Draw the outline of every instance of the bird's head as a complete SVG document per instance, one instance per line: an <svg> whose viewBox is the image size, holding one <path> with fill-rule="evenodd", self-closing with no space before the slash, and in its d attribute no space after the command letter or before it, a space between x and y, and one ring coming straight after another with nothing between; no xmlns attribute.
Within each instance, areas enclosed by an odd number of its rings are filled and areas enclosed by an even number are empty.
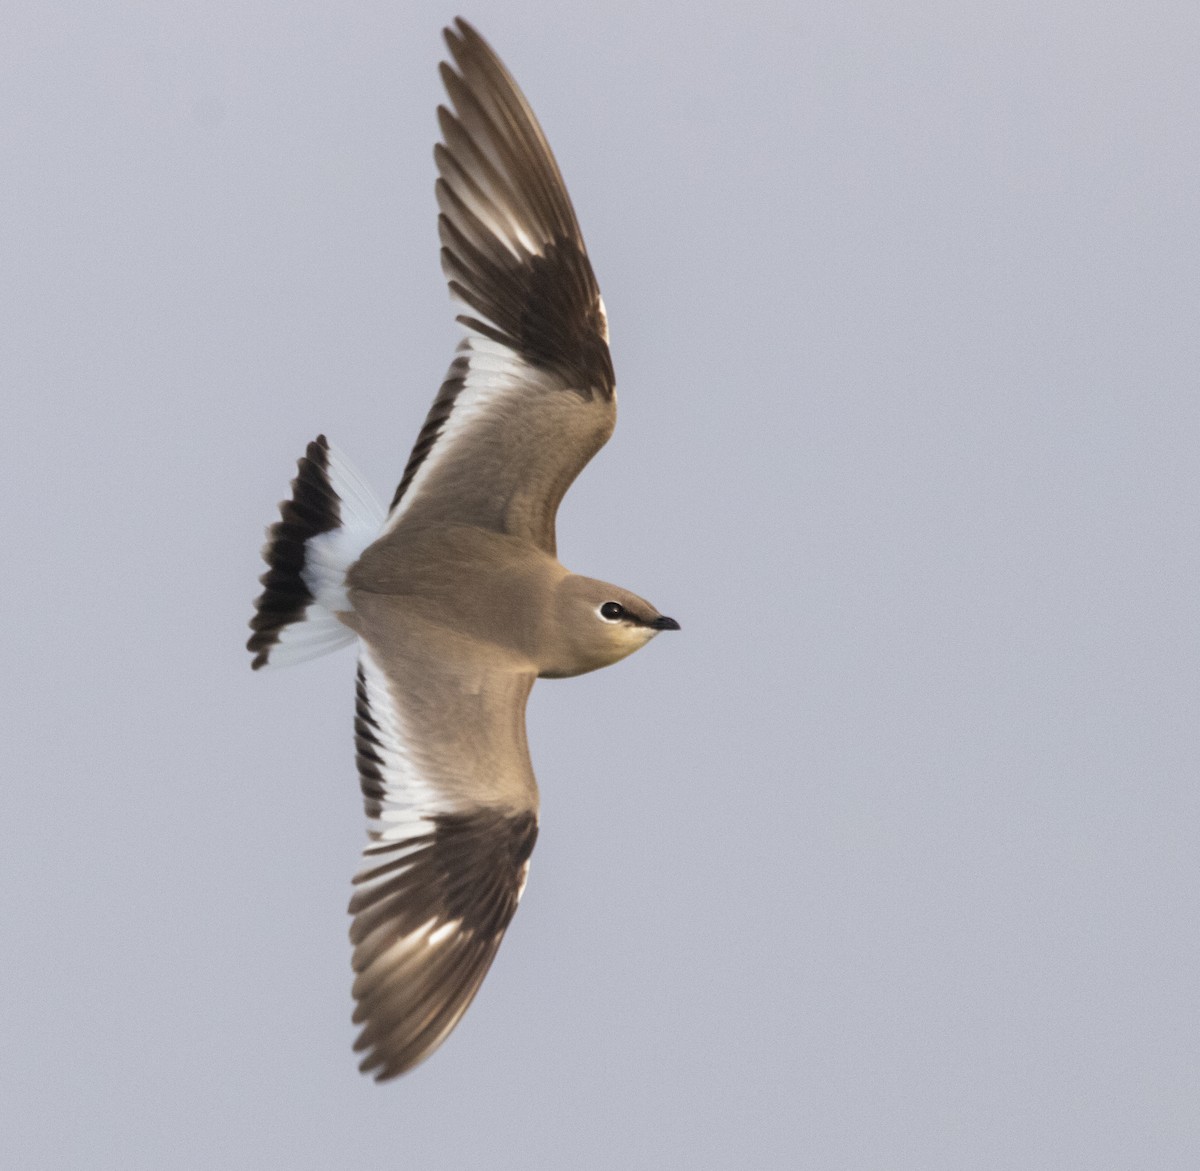
<svg viewBox="0 0 1200 1171"><path fill-rule="evenodd" d="M549 677L561 677L581 674L616 662L644 646L661 631L681 629L678 622L663 615L649 602L625 589L587 577L566 575L556 589L546 662L540 674Z"/></svg>

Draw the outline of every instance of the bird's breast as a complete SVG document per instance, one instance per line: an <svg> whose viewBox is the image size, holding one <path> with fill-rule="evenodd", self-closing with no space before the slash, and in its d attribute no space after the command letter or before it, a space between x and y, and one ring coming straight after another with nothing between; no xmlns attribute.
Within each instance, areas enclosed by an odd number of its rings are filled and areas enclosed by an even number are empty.
<svg viewBox="0 0 1200 1171"><path fill-rule="evenodd" d="M401 528L371 545L348 572L349 596L356 611L363 614L388 598L387 609L536 662L547 631L555 582L565 571L539 548L500 534L455 526L407 533Z"/></svg>

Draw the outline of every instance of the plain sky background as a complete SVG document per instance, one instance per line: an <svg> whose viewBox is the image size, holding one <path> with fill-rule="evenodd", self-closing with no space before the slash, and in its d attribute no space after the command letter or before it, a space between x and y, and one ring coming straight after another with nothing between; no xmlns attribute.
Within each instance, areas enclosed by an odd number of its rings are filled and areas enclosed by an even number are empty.
<svg viewBox="0 0 1200 1171"><path fill-rule="evenodd" d="M495 45L536 108L566 175L609 309L622 409L617 434L568 496L558 528L565 563L644 593L684 627L614 669L534 689L529 728L544 814L526 897L478 1000L443 1049L411 1076L381 1088L355 1072L346 905L364 831L351 739L353 655L252 675L244 648L263 534L308 439L323 430L389 495L457 339L438 263L432 188L440 30L456 10L428 3L146 3L10 3L0 24L0 391L3 401L3 757L0 788L0 1163L9 1168L455 1168L1192 1169L1200 1165L1200 656L1197 644L1200 495L1200 5L1181 3L497 3L462 10Z"/></svg>

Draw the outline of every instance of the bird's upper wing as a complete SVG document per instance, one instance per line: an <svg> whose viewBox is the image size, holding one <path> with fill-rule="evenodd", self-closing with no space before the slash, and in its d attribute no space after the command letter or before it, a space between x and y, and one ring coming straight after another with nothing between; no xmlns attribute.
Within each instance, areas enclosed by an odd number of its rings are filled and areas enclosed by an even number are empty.
<svg viewBox="0 0 1200 1171"><path fill-rule="evenodd" d="M440 66L452 109L438 108L443 140L435 149L442 261L453 296L468 309L459 319L467 334L425 422L394 498L386 532L408 523L466 523L530 539L552 554L555 550L555 514L566 489L611 433L615 422L615 386L604 306L561 175L532 110L500 60L474 29L461 19L445 34L454 66Z"/></svg>
<svg viewBox="0 0 1200 1171"><path fill-rule="evenodd" d="M360 1067L382 1080L401 1074L428 1056L454 1028L481 985L519 901L537 833L537 793L526 746L524 712L534 673L497 659L477 643L394 615L363 638L358 667L356 721L357 761L371 833L351 903L355 1010L354 1021L363 1026L355 1048L366 1053Z"/></svg>

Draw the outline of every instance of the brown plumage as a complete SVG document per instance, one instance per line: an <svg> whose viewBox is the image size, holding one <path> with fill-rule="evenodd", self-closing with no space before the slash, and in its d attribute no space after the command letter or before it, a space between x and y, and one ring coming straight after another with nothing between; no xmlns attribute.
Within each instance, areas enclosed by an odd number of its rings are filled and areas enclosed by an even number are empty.
<svg viewBox="0 0 1200 1171"><path fill-rule="evenodd" d="M453 64L441 66L452 109L438 109L443 141L436 149L443 266L467 333L416 442L386 517L344 459L322 439L311 446L264 552L269 564L250 642L258 665L304 658L358 639L355 733L358 765L370 836L350 907L361 1067L382 1080L404 1072L430 1054L452 1030L479 988L520 899L537 833L538 796L525 735L525 704L536 678L574 675L616 662L675 624L643 599L616 586L570 573L556 558L555 517L566 489L613 431L616 403L605 312L572 207L552 154L528 104L498 58L471 27L461 20L445 34Z"/></svg>

